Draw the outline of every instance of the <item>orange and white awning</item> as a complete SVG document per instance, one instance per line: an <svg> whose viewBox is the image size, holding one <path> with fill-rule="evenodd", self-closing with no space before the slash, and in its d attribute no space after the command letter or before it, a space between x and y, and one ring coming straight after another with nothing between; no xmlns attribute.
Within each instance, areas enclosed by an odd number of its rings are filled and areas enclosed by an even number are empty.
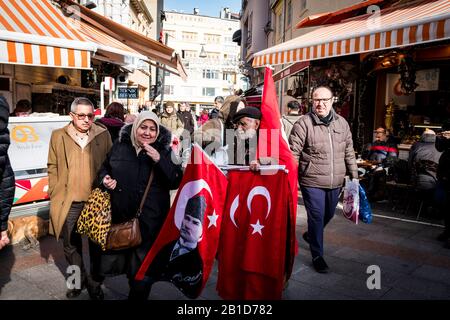
<svg viewBox="0 0 450 320"><path fill-rule="evenodd" d="M341 23L320 28L296 38L254 54L253 67L261 67L268 64L275 65L342 56L405 46L450 39L450 0L428 1L411 2L401 6L383 9L379 14L359 16Z"/></svg>
<svg viewBox="0 0 450 320"><path fill-rule="evenodd" d="M91 53L96 51L95 44L87 41L85 37L78 32L74 26L75 21L70 18L64 16L60 9L55 7L50 0L0 0L0 63L18 64L40 66L85 69L90 69L90 61Z"/></svg>
<svg viewBox="0 0 450 320"><path fill-rule="evenodd" d="M93 58L104 61L110 62L124 66L137 64L137 60L141 60L145 61L149 59L135 50L124 44L120 41L110 36L98 29L80 20L79 25L79 31L90 41L96 44L97 50Z"/></svg>

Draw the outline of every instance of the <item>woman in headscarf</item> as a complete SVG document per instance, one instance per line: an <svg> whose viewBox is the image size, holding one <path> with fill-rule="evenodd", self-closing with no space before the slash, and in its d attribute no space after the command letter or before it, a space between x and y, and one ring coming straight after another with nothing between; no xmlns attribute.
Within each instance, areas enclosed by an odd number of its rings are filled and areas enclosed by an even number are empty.
<svg viewBox="0 0 450 320"><path fill-rule="evenodd" d="M170 190L177 189L181 181L182 175L181 165L176 163L177 159L170 148L171 134L164 126L160 125L157 115L149 111L143 111L137 117L133 124L125 125L120 132L119 138L114 144L99 172L99 182L108 189L111 195L112 217L112 224L129 221L136 215L152 170L154 176L139 219L142 241L141 245L135 248L118 251L108 251L102 252L99 246L97 252L91 255L91 259L96 259L91 274L94 283L89 292L92 299L103 299L103 293L100 286L105 276L112 276L126 273L129 279L130 289L130 299L137 291L134 277L147 253L155 240L165 220L170 208Z"/></svg>

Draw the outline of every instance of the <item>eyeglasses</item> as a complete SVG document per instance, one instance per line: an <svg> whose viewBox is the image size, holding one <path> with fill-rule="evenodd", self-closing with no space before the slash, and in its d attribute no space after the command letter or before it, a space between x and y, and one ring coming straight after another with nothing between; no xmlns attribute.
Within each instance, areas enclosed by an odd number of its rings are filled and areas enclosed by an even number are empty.
<svg viewBox="0 0 450 320"><path fill-rule="evenodd" d="M315 104L320 104L322 102L328 103L329 102L334 98L332 97L328 98L326 98L312 99L310 100Z"/></svg>
<svg viewBox="0 0 450 320"><path fill-rule="evenodd" d="M93 120L95 116L96 115L89 113L91 114L85 114L81 113L79 114L72 112L76 116L78 120L83 120L87 117L89 120Z"/></svg>

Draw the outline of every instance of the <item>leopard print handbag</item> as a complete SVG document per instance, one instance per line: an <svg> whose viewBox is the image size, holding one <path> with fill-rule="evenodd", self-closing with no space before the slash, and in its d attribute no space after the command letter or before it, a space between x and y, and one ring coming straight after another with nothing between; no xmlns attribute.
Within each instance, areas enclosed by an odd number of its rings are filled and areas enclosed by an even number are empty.
<svg viewBox="0 0 450 320"><path fill-rule="evenodd" d="M108 236L111 226L111 200L110 195L107 191L103 191L99 188L95 188L91 193L77 221L77 232L86 235L91 240L99 245L103 251L105 251Z"/></svg>

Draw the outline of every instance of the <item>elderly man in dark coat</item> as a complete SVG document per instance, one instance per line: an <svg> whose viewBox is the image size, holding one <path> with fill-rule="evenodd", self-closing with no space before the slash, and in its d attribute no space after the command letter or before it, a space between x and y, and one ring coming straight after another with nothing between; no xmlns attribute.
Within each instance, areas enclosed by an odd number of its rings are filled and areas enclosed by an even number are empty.
<svg viewBox="0 0 450 320"><path fill-rule="evenodd" d="M15 184L14 174L10 162L8 155L8 150L10 143L9 131L7 127L9 118L9 107L5 98L0 96L0 250L10 242L7 233L8 224L7 224L13 201L14 196Z"/></svg>

